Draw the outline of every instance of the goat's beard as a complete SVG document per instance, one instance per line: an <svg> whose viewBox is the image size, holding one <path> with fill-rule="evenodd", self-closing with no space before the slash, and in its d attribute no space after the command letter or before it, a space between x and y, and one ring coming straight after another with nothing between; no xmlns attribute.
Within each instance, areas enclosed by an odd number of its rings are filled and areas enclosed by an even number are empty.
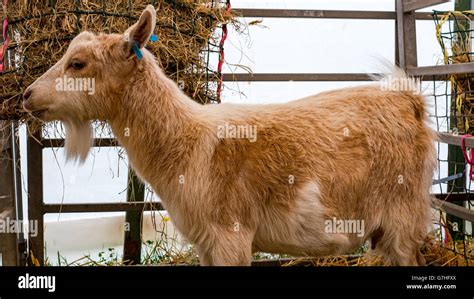
<svg viewBox="0 0 474 299"><path fill-rule="evenodd" d="M75 162L84 163L87 157L93 141L92 130L90 121L82 121L76 120L74 121L65 121L64 123L66 134L65 148L66 160Z"/></svg>

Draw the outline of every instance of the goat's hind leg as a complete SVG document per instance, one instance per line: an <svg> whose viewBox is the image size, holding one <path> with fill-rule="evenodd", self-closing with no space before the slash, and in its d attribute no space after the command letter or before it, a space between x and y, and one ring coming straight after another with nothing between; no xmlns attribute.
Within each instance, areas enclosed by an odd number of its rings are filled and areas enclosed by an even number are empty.
<svg viewBox="0 0 474 299"><path fill-rule="evenodd" d="M412 223L408 223L404 226L400 225L393 225L390 227L383 228L383 233L377 241L375 245L375 252L380 253L391 265L402 266L421 266L425 265L425 260L420 250L423 244L424 236L424 231L419 224L414 224Z"/></svg>
<svg viewBox="0 0 474 299"><path fill-rule="evenodd" d="M420 251L423 245L430 226L431 220L430 214L431 208L430 199L428 193L417 189L416 192L398 193L393 194L389 201L389 206L384 212L378 225L378 229L372 233L372 241L375 242L375 252L381 254L391 265L406 266L419 266L425 264L425 260ZM420 183L413 186L423 185Z"/></svg>
<svg viewBox="0 0 474 299"><path fill-rule="evenodd" d="M198 246L197 252L202 266L251 266L252 250L252 239L250 235L242 235L242 233L236 232L230 232L226 231L218 236L213 238L204 244Z"/></svg>

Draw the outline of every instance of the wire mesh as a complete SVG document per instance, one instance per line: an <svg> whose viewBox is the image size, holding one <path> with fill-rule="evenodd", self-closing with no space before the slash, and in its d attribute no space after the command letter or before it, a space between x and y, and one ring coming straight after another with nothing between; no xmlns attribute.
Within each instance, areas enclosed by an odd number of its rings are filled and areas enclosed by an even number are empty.
<svg viewBox="0 0 474 299"><path fill-rule="evenodd" d="M460 135L474 134L474 119L472 114L474 105L473 89L474 85L474 74L451 74L443 81L433 77L427 88L430 92L430 119L438 132ZM474 203L471 199L472 183L470 177L471 167L465 160L461 147L440 142L436 142L438 170L433 180L433 191L442 199L472 209ZM472 24L471 20L473 16L472 12L446 11L434 11L432 15L436 28L436 36L442 51L444 64L455 64L472 62ZM453 238L455 240L446 246L456 254L461 254L467 259L468 254L472 257L472 253L466 243L472 239L472 223L453 216L447 215L444 219L440 219L440 225L445 228L444 235L440 237L446 242Z"/></svg>

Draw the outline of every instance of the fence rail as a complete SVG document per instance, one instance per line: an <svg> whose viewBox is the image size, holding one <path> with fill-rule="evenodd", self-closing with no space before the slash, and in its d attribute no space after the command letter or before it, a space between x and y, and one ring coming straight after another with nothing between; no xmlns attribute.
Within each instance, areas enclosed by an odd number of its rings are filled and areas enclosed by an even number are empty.
<svg viewBox="0 0 474 299"><path fill-rule="evenodd" d="M396 20L397 17L395 12L391 11L370 11L348 10L314 10L270 9L233 9L237 14L243 17L262 18L288 18L311 19L342 19L375 20ZM428 12L419 12L415 14L417 20L432 20L432 15Z"/></svg>
<svg viewBox="0 0 474 299"><path fill-rule="evenodd" d="M290 81L299 82L333 82L352 81L356 82L361 81L373 81L374 76L382 75L379 73L224 73L222 75L223 81L230 82L286 82ZM459 69L464 71L458 73L472 73L472 71L466 71L474 66L469 65L465 66L458 64L456 65L445 65L425 67L408 68L407 71L411 76L418 77L422 81L445 81L448 77L448 75L457 73L453 70Z"/></svg>
<svg viewBox="0 0 474 299"><path fill-rule="evenodd" d="M461 146L462 140L462 136L456 135L455 134L439 132L438 134L440 142L448 144L453 145ZM468 137L466 138L465 139L465 146L470 148L474 148L474 138L472 137Z"/></svg>
<svg viewBox="0 0 474 299"><path fill-rule="evenodd" d="M159 202L127 202L125 203L91 203L69 204L43 204L41 209L43 214L54 213L77 213L100 212L115 212L138 211L157 211L164 210L163 205Z"/></svg>
<svg viewBox="0 0 474 299"><path fill-rule="evenodd" d="M449 0L406 0L403 6L403 11L406 12L410 12L425 8L439 4L445 3L451 1Z"/></svg>
<svg viewBox="0 0 474 299"><path fill-rule="evenodd" d="M474 211L455 204L444 201L434 198L432 201L433 207L437 208L448 214L456 216L464 220L471 221L469 222L474 222Z"/></svg>
<svg viewBox="0 0 474 299"><path fill-rule="evenodd" d="M474 73L474 65L473 61L468 63L464 63L445 65L428 66L420 67L408 67L407 70L408 73L414 76L420 77L425 76L437 76L443 80L446 78L446 75L459 74L463 74Z"/></svg>
<svg viewBox="0 0 474 299"><path fill-rule="evenodd" d="M111 147L118 146L118 141L114 138L95 138L93 141L93 146L96 147ZM61 138L56 138L54 139L41 139L41 146L44 148L52 148L63 147L65 142L65 139Z"/></svg>
<svg viewBox="0 0 474 299"><path fill-rule="evenodd" d="M378 74L356 73L257 73L253 74L249 73L234 73L232 74L228 73L223 75L223 81L245 81L249 82L253 81L258 82L262 82L301 81L321 81L319 82L328 81L370 81L372 76Z"/></svg>

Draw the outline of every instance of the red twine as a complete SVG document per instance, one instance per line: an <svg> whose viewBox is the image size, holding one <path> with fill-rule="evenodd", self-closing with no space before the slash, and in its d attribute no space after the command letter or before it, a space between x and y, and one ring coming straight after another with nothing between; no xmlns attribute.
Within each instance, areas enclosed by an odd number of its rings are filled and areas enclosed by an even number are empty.
<svg viewBox="0 0 474 299"><path fill-rule="evenodd" d="M5 55L10 41L10 39L7 32L8 24L8 20L5 18L3 21L2 36L4 41L2 46L0 49L0 73L4 72L5 69L4 62ZM7 0L3 0L3 9L6 10L7 4Z"/></svg>
<svg viewBox="0 0 474 299"><path fill-rule="evenodd" d="M217 72L219 76L219 80L217 88L217 101L220 103L221 92L222 88L223 77L221 71L222 73L222 69L224 61L224 47L223 47L228 34L227 24L225 22L222 26L222 37L219 44L219 50L220 48L219 57L219 61L217 69ZM230 0L226 0L226 11L229 12L231 11L231 5Z"/></svg>
<svg viewBox="0 0 474 299"><path fill-rule="evenodd" d="M470 157L468 157L467 149L465 145L465 139L472 136L468 134L466 134L461 137L461 146L463 155L466 162L466 163L470 165L470 170L469 174L470 180L474 180L473 168L474 162L474 150L471 149L470 152Z"/></svg>

